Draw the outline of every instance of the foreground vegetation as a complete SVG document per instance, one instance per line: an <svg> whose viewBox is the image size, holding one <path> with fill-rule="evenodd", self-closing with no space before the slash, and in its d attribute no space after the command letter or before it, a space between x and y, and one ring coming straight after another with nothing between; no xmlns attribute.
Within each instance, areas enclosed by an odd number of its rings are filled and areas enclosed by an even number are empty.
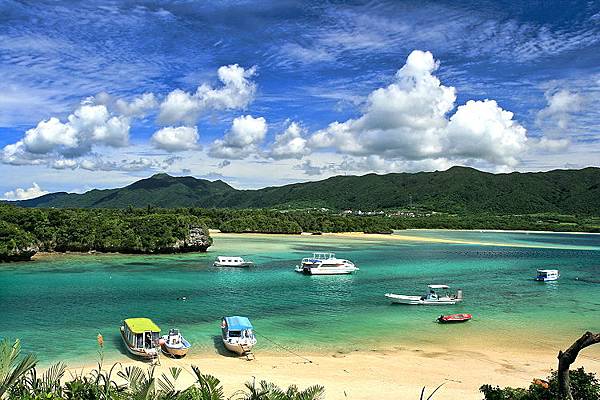
<svg viewBox="0 0 600 400"><path fill-rule="evenodd" d="M479 389L484 396L484 400L557 400L561 399L557 372L553 371L547 381L538 379L534 380L528 388L514 388L510 387L502 388L489 385L484 385ZM576 370L569 371L571 392L574 400L600 400L600 383L593 373L586 373L582 367Z"/></svg>

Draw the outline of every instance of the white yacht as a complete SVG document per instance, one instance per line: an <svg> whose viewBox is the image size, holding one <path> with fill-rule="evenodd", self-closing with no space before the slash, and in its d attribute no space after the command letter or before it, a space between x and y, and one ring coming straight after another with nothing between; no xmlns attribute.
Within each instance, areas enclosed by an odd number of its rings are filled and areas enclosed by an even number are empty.
<svg viewBox="0 0 600 400"><path fill-rule="evenodd" d="M218 256L214 263L214 266L221 267L249 267L255 264L253 262L244 260L242 257L234 256Z"/></svg>
<svg viewBox="0 0 600 400"><path fill-rule="evenodd" d="M251 323L247 317L237 316L232 316L228 317L224 317L221 322L222 339L225 347L229 350L240 355L244 355L251 352L252 348L257 342L253 329L254 329Z"/></svg>
<svg viewBox="0 0 600 400"><path fill-rule="evenodd" d="M463 293L460 288L456 293L449 293L449 286L445 285L428 285L428 292L424 295L420 296L402 295L390 293L385 294L385 297L389 299L394 303L400 304L417 305L452 305L462 301L463 299Z"/></svg>
<svg viewBox="0 0 600 400"><path fill-rule="evenodd" d="M555 269L538 269L537 271L537 275L534 279L541 282L554 281L558 280L560 276L559 271Z"/></svg>
<svg viewBox="0 0 600 400"><path fill-rule="evenodd" d="M345 259L337 259L334 253L314 253L312 257L303 258L301 264L294 269L298 272L310 275L327 275L350 274L360 269L355 266L353 262Z"/></svg>

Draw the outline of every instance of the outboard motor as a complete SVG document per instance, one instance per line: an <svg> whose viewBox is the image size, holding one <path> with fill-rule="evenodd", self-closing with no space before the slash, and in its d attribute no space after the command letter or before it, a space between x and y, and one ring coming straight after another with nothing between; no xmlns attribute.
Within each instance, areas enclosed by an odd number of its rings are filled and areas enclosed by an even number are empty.
<svg viewBox="0 0 600 400"><path fill-rule="evenodd" d="M463 300L463 291L462 289L458 289L456 295L456 299L459 300Z"/></svg>

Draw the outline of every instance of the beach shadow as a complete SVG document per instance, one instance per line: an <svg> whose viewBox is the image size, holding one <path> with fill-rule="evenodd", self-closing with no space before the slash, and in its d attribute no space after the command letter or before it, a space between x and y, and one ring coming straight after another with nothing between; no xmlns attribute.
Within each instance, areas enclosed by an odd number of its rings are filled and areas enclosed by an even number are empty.
<svg viewBox="0 0 600 400"><path fill-rule="evenodd" d="M215 335L213 336L212 336L214 347L217 351L219 355L232 358L241 358L237 354L230 351L226 349L223 343L222 338L220 335Z"/></svg>

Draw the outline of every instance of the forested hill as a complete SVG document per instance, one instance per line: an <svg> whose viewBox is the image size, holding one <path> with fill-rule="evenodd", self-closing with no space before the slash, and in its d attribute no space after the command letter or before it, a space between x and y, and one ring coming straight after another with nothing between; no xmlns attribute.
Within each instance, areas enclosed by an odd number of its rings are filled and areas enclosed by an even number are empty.
<svg viewBox="0 0 600 400"><path fill-rule="evenodd" d="M31 207L114 208L157 206L166 207L262 208L269 207L293 208L322 207L338 210L381 210L414 207L442 212L463 213L529 214L546 212L572 214L600 215L600 168L587 168L579 170L557 170L546 172L528 173L492 174L465 167L454 167L444 172L397 173L382 175L370 174L362 176L339 176L315 182L301 183L255 190L238 190L221 181L210 181L188 177L174 177L161 173L122 188L105 190L94 190L81 194L53 193L34 199L17 202L20 206Z"/></svg>

